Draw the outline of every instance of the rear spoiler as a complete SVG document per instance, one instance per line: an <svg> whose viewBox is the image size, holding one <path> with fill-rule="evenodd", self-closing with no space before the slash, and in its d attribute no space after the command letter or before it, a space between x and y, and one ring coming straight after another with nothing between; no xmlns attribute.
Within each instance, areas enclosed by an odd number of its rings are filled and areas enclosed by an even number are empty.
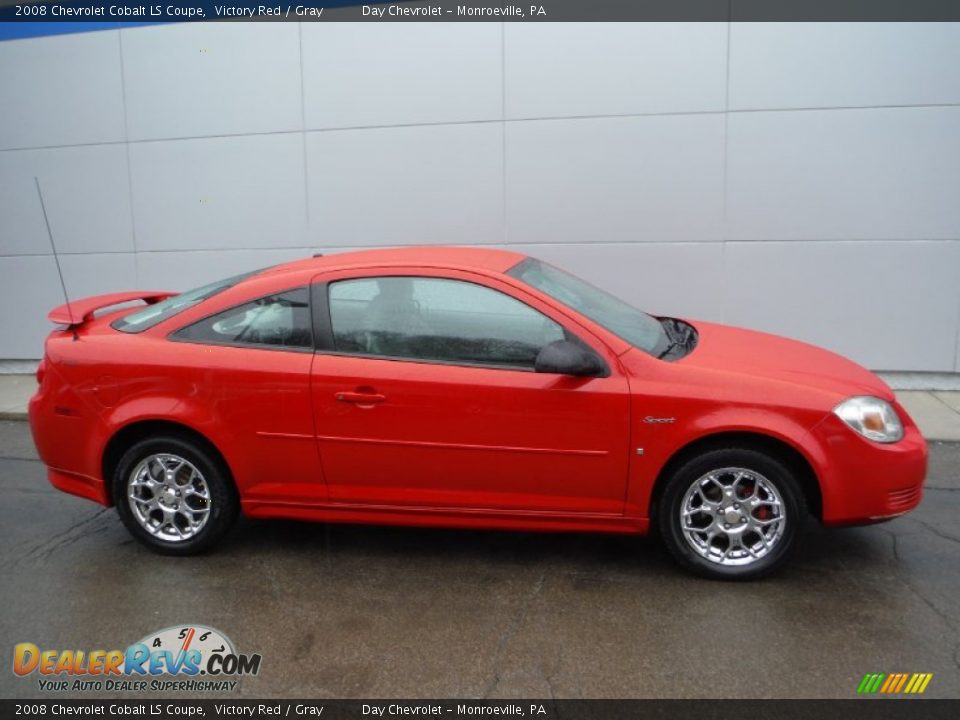
<svg viewBox="0 0 960 720"><path fill-rule="evenodd" d="M48 319L55 324L71 326L79 326L93 319L96 310L137 300L141 300L148 304L154 304L173 296L177 293L159 291L129 291L89 297L67 303L51 310L48 315Z"/></svg>

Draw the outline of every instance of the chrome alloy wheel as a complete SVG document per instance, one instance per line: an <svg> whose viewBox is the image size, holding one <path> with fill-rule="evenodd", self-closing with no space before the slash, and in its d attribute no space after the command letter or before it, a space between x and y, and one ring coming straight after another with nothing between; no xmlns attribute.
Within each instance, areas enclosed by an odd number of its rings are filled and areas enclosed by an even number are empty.
<svg viewBox="0 0 960 720"><path fill-rule="evenodd" d="M181 542L192 538L201 531L209 519L211 507L210 489L203 475L192 463L175 454L151 454L138 463L130 474L128 482L128 501L133 515L139 524L153 536L168 542Z"/></svg>
<svg viewBox="0 0 960 720"><path fill-rule="evenodd" d="M697 554L709 561L724 566L746 566L768 555L782 539L786 523L785 509L781 495L772 481L755 471L736 467L728 467L711 471L692 483L684 495L680 509L680 526L684 538Z"/></svg>

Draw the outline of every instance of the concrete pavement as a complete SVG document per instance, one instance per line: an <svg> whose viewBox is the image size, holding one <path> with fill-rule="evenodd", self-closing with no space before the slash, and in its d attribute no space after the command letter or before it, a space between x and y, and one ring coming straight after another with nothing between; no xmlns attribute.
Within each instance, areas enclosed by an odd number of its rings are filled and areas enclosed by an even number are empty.
<svg viewBox="0 0 960 720"><path fill-rule="evenodd" d="M960 441L960 392L897 391L897 396L917 423L926 438L932 440ZM0 374L0 419L25 419L28 400L35 390L36 384L33 375Z"/></svg>
<svg viewBox="0 0 960 720"><path fill-rule="evenodd" d="M897 391L897 396L902 405L906 408L928 440L960 441L960 392L941 392Z"/></svg>
<svg viewBox="0 0 960 720"><path fill-rule="evenodd" d="M26 418L27 404L31 395L35 392L37 385L34 375L6 374L0 374L0 419L10 419L14 420Z"/></svg>

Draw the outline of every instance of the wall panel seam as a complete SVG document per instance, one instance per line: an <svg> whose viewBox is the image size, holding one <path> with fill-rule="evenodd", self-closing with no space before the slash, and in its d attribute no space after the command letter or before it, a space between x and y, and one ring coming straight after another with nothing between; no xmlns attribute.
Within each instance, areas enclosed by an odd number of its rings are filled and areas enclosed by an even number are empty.
<svg viewBox="0 0 960 720"><path fill-rule="evenodd" d="M501 71L500 75L501 85L501 111L500 115L501 135L501 164L502 182L501 186L502 206L501 241L504 246L509 245L507 212L508 204L507 169L506 102L506 22L501 22L500 40L501 44Z"/></svg>
<svg viewBox="0 0 960 720"><path fill-rule="evenodd" d="M297 245L244 247L204 247L160 249L116 250L104 250L93 252L58 252L62 256L87 255L113 255L134 254L139 255L173 253L252 252L299 250L310 251L316 246L312 244ZM529 240L510 244L516 246L571 247L595 248L601 246L618 246L625 245L643 247L696 245L715 246L721 243L717 240L640 241L632 240L608 240L593 242L574 241L570 242L544 241ZM948 239L868 239L858 240L836 239L764 240L749 241L729 240L728 243L737 244L836 243L849 243L868 244L873 242L932 243L960 243L960 238ZM389 247L389 244L358 244L346 246L337 246L338 250L351 251L358 249L375 249ZM46 257L51 253L0 253L0 259L13 258Z"/></svg>
<svg viewBox="0 0 960 720"><path fill-rule="evenodd" d="M303 171L306 235L305 240L312 239L311 231L310 210L309 179L309 164L307 158L307 144L305 102L305 77L303 59L303 40L302 35L303 23L298 21L299 64L300 80L301 126L300 131L302 139L302 155Z"/></svg>
<svg viewBox="0 0 960 720"><path fill-rule="evenodd" d="M954 353L953 372L960 372L960 298L958 298L954 300L957 302L957 318L954 341ZM956 242L955 254L960 258L960 239L954 242Z"/></svg>
<svg viewBox="0 0 960 720"><path fill-rule="evenodd" d="M306 127L302 129L253 132L143 138L134 140L60 144L54 145L20 146L0 149L0 153L11 152L104 146L126 144L155 143L213 139L223 139L297 134L302 133L341 132L369 130L384 130L406 128L472 125L502 123L550 122L641 118L650 117L668 117L760 113L775 113L817 111L852 111L898 109L937 109L960 108L960 103L945 104L855 106L841 107L740 109L691 111L673 111L615 114L541 116L518 118L504 118L377 125L365 125L319 128Z"/></svg>
<svg viewBox="0 0 960 720"><path fill-rule="evenodd" d="M724 279L728 276L727 262L728 210L729 126L730 93L731 75L732 0L728 0L727 10L728 16L726 39L724 113L723 134L722 206L721 225L721 265ZM728 296L729 290L726 283L722 283L721 297L720 319L725 322L728 317L729 305Z"/></svg>
<svg viewBox="0 0 960 720"><path fill-rule="evenodd" d="M139 270L139 264L136 257L137 249L136 220L134 208L134 202L130 140L126 87L126 78L123 47L123 30L117 29L120 69L121 93L123 112L124 136L124 144L126 161L127 181L131 239L134 258L134 276L133 283L135 287L140 287Z"/></svg>

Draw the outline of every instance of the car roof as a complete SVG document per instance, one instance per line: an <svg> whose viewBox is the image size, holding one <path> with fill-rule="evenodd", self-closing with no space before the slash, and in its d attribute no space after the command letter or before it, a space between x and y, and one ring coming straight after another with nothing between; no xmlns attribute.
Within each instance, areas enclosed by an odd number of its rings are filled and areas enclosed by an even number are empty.
<svg viewBox="0 0 960 720"><path fill-rule="evenodd" d="M294 261L269 268L258 275L295 274L359 268L382 267L429 266L503 273L527 257L523 254L501 249L454 246L418 246L362 250L318 256Z"/></svg>

